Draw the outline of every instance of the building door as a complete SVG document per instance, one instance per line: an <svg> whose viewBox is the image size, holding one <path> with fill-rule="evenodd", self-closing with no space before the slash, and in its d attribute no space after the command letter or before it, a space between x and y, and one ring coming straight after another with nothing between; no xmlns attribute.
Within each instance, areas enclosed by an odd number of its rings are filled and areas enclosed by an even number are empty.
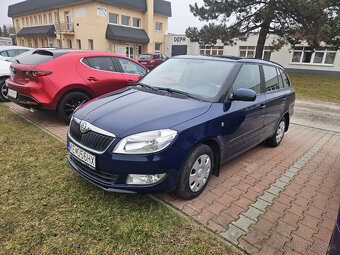
<svg viewBox="0 0 340 255"><path fill-rule="evenodd" d="M71 21L70 13L71 12L67 11L65 13L65 18L67 29L67 31L71 31L71 26L72 28Z"/></svg>
<svg viewBox="0 0 340 255"><path fill-rule="evenodd" d="M128 45L126 45L126 57L128 57L132 59L134 59L134 46Z"/></svg>
<svg viewBox="0 0 340 255"><path fill-rule="evenodd" d="M183 55L187 55L187 45L173 45L172 48L172 56Z"/></svg>

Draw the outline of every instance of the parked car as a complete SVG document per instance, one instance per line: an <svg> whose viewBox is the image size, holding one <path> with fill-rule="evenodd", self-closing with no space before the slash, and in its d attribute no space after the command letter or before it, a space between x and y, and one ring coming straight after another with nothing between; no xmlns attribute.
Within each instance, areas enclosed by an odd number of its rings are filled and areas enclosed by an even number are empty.
<svg viewBox="0 0 340 255"><path fill-rule="evenodd" d="M91 51L70 50L60 49L39 49L24 57L19 58L16 63L12 63L11 68L11 77L6 82L8 89L7 99L27 108L56 110L61 119L68 123L73 112L77 107L95 97L132 85L147 73L147 69L136 62L126 57L111 53Z"/></svg>
<svg viewBox="0 0 340 255"><path fill-rule="evenodd" d="M140 56L139 54L138 62L146 67L151 70L152 69L154 68L165 61L169 58L162 54L141 54Z"/></svg>
<svg viewBox="0 0 340 255"><path fill-rule="evenodd" d="M20 46L0 46L0 60L4 60L9 59L18 55L24 52L32 49L32 48Z"/></svg>
<svg viewBox="0 0 340 255"><path fill-rule="evenodd" d="M69 163L78 173L94 184L108 191L155 193L174 191L182 198L191 199L199 195L205 188L212 174L218 176L221 164L237 156L264 141L274 147L280 144L289 126L289 122L292 117L295 99L295 92L282 66L265 60L198 56L178 56L167 61L142 78L134 87L127 88L105 95L79 107L71 119L68 136Z"/></svg>
<svg viewBox="0 0 340 255"><path fill-rule="evenodd" d="M329 245L327 252L327 255L335 255L339 254L340 248L340 208L339 206L337 219L336 221L331 239Z"/></svg>
<svg viewBox="0 0 340 255"><path fill-rule="evenodd" d="M9 101L7 98L7 92L6 79L10 77L10 66L12 62L16 62L16 58L30 54L34 51L33 50L29 50L14 57L4 60L0 60L0 103L1 101L5 102Z"/></svg>

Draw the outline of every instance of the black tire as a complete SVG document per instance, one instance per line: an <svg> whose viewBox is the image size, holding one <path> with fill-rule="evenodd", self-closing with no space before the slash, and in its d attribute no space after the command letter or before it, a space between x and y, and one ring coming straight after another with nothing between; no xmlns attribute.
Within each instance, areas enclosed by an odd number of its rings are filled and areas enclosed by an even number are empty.
<svg viewBox="0 0 340 255"><path fill-rule="evenodd" d="M5 102L9 102L9 100L7 98L7 87L5 82L7 78L7 77L5 78L0 78L0 101Z"/></svg>
<svg viewBox="0 0 340 255"><path fill-rule="evenodd" d="M271 147L276 147L280 144L283 139L287 124L287 121L285 117L283 117L280 121L275 131L274 135L266 140L266 144Z"/></svg>
<svg viewBox="0 0 340 255"><path fill-rule="evenodd" d="M192 199L198 196L202 193L206 186L209 180L214 167L214 155L212 149L206 145L202 144L197 146L194 150L190 152L181 170L177 186L175 192L177 195L179 197L187 200ZM199 162L200 159L208 159L204 156L208 156L210 161L210 166L209 173L205 167L198 169L194 169L194 164ZM196 183L193 179L195 178L199 179ZM204 163L207 168L208 166L205 161ZM191 184L190 185L190 181L193 181ZM195 182L197 187L195 188ZM206 179L204 183L204 178ZM196 191L198 187L199 189ZM192 177L192 179L189 178Z"/></svg>
<svg viewBox="0 0 340 255"><path fill-rule="evenodd" d="M75 91L76 92L70 92L64 95L60 101L58 105L58 107L57 111L58 115L65 123L69 123L73 113L76 108L90 100L90 97L88 96L84 93Z"/></svg>

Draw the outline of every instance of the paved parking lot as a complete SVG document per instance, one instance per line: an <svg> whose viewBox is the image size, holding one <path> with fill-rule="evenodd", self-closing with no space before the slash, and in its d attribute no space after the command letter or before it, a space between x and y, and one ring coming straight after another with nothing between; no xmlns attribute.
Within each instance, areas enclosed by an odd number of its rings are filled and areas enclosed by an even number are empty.
<svg viewBox="0 0 340 255"><path fill-rule="evenodd" d="M297 119L291 125L289 130L280 146L275 149L260 145L222 166L219 178L213 176L203 194L197 198L189 201L180 200L172 194L162 194L161 198L217 233L232 243L252 254L325 254L331 237L338 211L340 198L340 132L337 132L337 126L324 125L325 120L311 120L315 123L303 122L303 112L297 107ZM55 114L48 112L32 112L9 103L9 107L16 112L64 140L66 140L67 126L58 120ZM299 101L301 109L305 104Z"/></svg>

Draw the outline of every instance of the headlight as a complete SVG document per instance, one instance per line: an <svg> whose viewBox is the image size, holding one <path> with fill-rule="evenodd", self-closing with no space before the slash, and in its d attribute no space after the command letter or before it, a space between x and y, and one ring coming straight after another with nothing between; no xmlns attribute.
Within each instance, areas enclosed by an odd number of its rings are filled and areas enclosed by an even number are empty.
<svg viewBox="0 0 340 255"><path fill-rule="evenodd" d="M158 130L146 132L141 133L129 136L121 140L114 149L112 153L127 154L143 154L154 153L160 151L169 146L176 136L178 131L167 129L163 130Z"/></svg>

